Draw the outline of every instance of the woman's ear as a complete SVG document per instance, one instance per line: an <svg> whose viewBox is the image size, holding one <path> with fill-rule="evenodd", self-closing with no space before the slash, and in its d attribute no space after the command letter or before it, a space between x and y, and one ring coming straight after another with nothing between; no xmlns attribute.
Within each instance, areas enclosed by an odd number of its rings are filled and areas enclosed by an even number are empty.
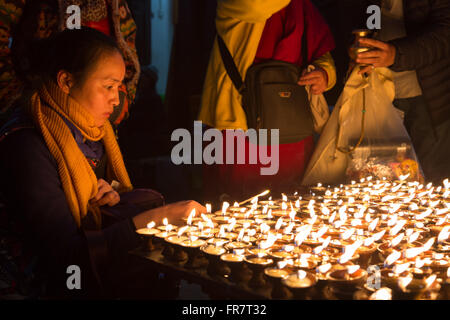
<svg viewBox="0 0 450 320"><path fill-rule="evenodd" d="M58 86L64 93L69 94L70 90L73 86L73 77L69 72L62 70L60 70L57 74L57 82Z"/></svg>

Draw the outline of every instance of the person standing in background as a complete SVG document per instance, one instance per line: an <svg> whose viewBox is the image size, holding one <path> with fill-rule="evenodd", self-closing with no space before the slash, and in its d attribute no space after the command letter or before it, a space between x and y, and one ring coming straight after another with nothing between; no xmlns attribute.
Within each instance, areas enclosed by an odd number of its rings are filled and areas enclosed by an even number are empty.
<svg viewBox="0 0 450 320"><path fill-rule="evenodd" d="M319 12L309 0L246 1L218 0L216 23L217 32L222 37L228 48L243 79L250 66L267 60L276 60L292 63L304 68L310 64L315 65L315 70L304 74L299 79L298 86L310 85L312 93L318 95L332 88L336 81L335 67L330 51L334 49L334 42L331 32ZM314 148L313 135L298 142L279 145L279 172L272 176L261 176L259 165L245 164L217 164L204 167L203 174L205 191L213 193L212 198L221 194L231 196L236 199L264 188L287 190L299 182ZM248 129L247 121L239 92L235 89L231 80L227 75L216 40L214 44L204 84L200 113L198 119L208 126L221 130L225 136L225 129ZM302 37L306 37L307 50L306 54L308 61L303 61ZM247 139L245 148L249 151L249 143ZM266 148L264 145L257 148Z"/></svg>
<svg viewBox="0 0 450 320"><path fill-rule="evenodd" d="M423 0L383 0L381 4L382 10L382 24L378 36L378 40L370 39L364 39L360 41L362 45L374 47L372 51L359 54L357 62L372 65L363 69L360 73L367 72L376 67L388 67L393 71L396 90L394 105L404 113L404 123L412 141L426 180L436 183L441 183L443 179L450 177L450 100L450 2L446 0L427 1Z"/></svg>

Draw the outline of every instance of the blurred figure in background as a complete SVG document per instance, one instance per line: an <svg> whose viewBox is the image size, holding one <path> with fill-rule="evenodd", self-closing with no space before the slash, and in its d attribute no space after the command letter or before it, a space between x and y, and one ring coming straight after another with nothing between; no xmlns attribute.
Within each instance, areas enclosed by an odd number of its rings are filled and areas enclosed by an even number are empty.
<svg viewBox="0 0 450 320"><path fill-rule="evenodd" d="M335 65L330 53L335 46L332 34L319 12L309 0L245 1L221 0L217 5L216 28L228 48L243 79L251 65L269 60L276 60L291 63L304 68L312 63L316 70L303 74L299 79L298 85L309 85L313 94L319 95L333 87L336 81ZM260 171L261 165L248 164L248 152L246 164L225 164L205 165L203 173L205 191L211 194L210 198L215 199L221 194L229 195L236 199L266 188L282 189L286 192L300 182L307 163L312 153L314 146L313 135L294 143L279 144L279 172L272 176L261 176ZM215 41L206 75L199 118L207 126L222 130L225 139L225 129L248 129L246 115L242 105L240 94L236 89L226 71L219 50L217 41ZM306 40L307 52L302 46L302 39ZM249 150L249 143L247 138L245 149ZM309 61L303 61L303 55ZM264 145L257 148L266 148Z"/></svg>
<svg viewBox="0 0 450 320"><path fill-rule="evenodd" d="M115 127L128 115L128 108L134 99L140 72L140 67L135 46L136 26L125 0L1 0L0 5L0 123L7 118L12 108L14 101L26 90L27 72L30 65L26 58L26 54L33 40L46 38L54 33L65 29L67 18L71 16L66 13L69 6L78 5L81 12L81 26L93 28L115 39L125 60L126 68L126 73L123 83L120 87L120 102L109 119Z"/></svg>
<svg viewBox="0 0 450 320"><path fill-rule="evenodd" d="M394 80L396 88L396 98L393 105L404 112L404 123L412 141L427 181L441 183L443 179L450 177L450 21L450 2L446 0L429 1L425 0L382 0L381 4L382 8L382 22L378 40L368 39L361 40L362 45L375 47L372 51L359 54L358 63L365 63L371 65L360 72L367 72L376 67L389 67L394 73Z"/></svg>

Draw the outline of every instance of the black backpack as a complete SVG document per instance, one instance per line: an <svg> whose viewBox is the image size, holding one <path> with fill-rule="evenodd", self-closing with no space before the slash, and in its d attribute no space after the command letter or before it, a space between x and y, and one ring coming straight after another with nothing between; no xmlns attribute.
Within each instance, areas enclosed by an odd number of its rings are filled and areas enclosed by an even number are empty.
<svg viewBox="0 0 450 320"><path fill-rule="evenodd" d="M307 93L304 87L297 84L302 68L292 63L274 60L268 60L251 66L247 71L244 83L231 55L222 38L217 34L219 49L225 68L235 87L242 96L242 103L247 119L248 128L259 129L279 129L279 144L298 142L312 135L314 131L313 120ZM307 66L306 36L303 36L302 48L303 60Z"/></svg>

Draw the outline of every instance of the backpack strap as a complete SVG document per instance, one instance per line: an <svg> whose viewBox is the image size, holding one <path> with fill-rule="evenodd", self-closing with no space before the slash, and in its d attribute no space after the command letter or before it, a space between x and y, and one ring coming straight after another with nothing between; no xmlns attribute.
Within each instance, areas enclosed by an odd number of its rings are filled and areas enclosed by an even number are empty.
<svg viewBox="0 0 450 320"><path fill-rule="evenodd" d="M242 78L233 58L222 37L216 31L217 35L218 46L221 56L223 62L228 75L232 81L237 91L242 94L242 92L245 88L245 84L242 79ZM308 64L308 58L306 26L306 19L304 19L304 29L302 37L302 46L301 50L302 56L302 65L306 68Z"/></svg>
<svg viewBox="0 0 450 320"><path fill-rule="evenodd" d="M241 94L245 87L245 86L241 76L237 68L233 58L221 36L217 32L217 38L219 49L225 68L237 91Z"/></svg>

